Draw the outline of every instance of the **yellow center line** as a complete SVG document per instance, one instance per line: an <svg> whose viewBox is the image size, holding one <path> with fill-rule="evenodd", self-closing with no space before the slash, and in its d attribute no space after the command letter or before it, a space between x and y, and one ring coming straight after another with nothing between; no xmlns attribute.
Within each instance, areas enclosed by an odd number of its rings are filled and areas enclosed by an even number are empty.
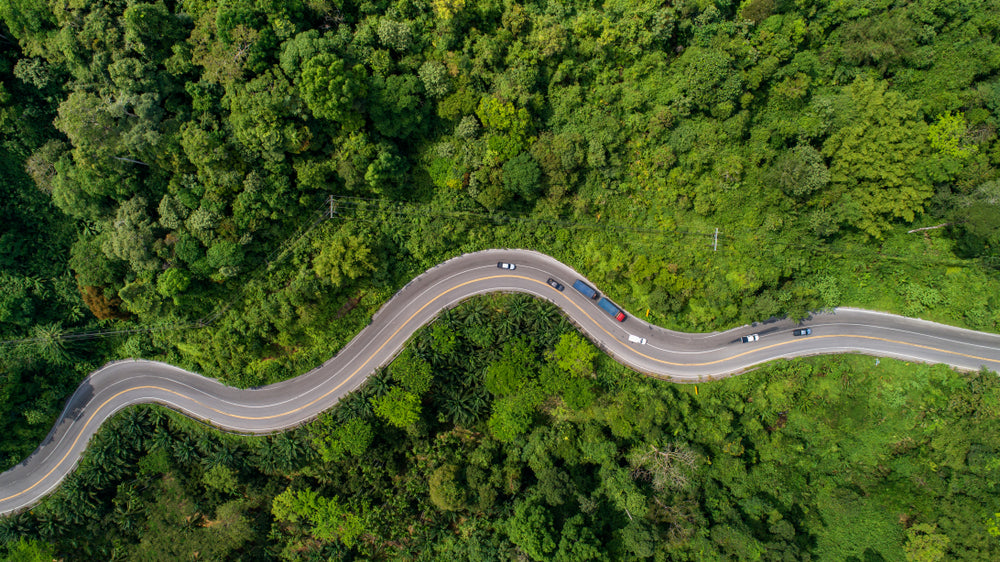
<svg viewBox="0 0 1000 562"><path fill-rule="evenodd" d="M25 494L39 485L61 466L83 435L86 429L101 410L110 402L122 394L135 390L146 389L157 389L186 398L188 398L174 391L154 386L139 386L126 389L121 391L109 398L98 407L83 426L66 453L52 469L32 485L21 491L5 498L0 498L0 503Z"/></svg>
<svg viewBox="0 0 1000 562"><path fill-rule="evenodd" d="M698 363L681 363L668 361L649 356L637 350L633 346L628 346L631 351L640 356L655 362L666 365L686 367L705 366L713 365L742 357L760 351L774 348L805 340L829 338L852 338L867 339L903 345L990 362L1000 363L1000 360L972 355L950 350L885 338L872 336L841 334L821 335L802 337L797 339L763 346L755 346L747 351L716 360ZM619 339L606 329L572 300L568 301L582 314L593 322L606 334L611 338L624 344L629 345L624 341ZM509 277L516 277L538 283L548 287L547 283L542 283L536 280L517 276L505 276Z"/></svg>
<svg viewBox="0 0 1000 562"><path fill-rule="evenodd" d="M254 417L244 416L228 413L206 405L191 397L175 391L155 386L136 386L121 391L109 398L98 407L83 426L66 453L53 468L32 485L17 493L4 498L0 498L0 503L16 498L30 491L39 485L56 471L66 460L92 421L107 404L122 394L138 390L149 389L160 390L188 400L218 414L228 417L247 420L263 420L286 416L302 410L324 399L339 389L356 375L390 342L407 326L412 319L433 303L450 292L475 282L506 277L514 277L522 279L529 279L521 276L499 275L471 280L458 285L439 294L408 317L399 328L362 363L359 367L340 383L330 390L306 404L285 412L269 416Z"/></svg>
<svg viewBox="0 0 1000 562"><path fill-rule="evenodd" d="M829 335L820 335L800 338L793 340L762 346L754 346L753 349L724 358L707 362L695 363L675 363L651 357L631 348L633 352L643 357L659 363L675 366L684 366L688 367L713 365L748 355L756 352L774 348L805 340L829 338L851 338L866 339L898 344L984 361L1000 363L1000 360L977 356L949 350L918 344L874 336L843 334L833 334Z"/></svg>
<svg viewBox="0 0 1000 562"><path fill-rule="evenodd" d="M354 371L341 382L327 392L305 404L282 413L256 417L233 414L211 407L187 395L162 387L146 385L133 387L120 391L101 404L88 419L74 440L69 449L53 468L32 485L17 493L0 499L1 503L20 496L32 490L55 472L66 460L98 413L110 402L123 394L137 390L152 389L171 394L190 401L206 409L226 417L254 421L267 420L291 415L311 406L326 398L341 388L361 371L419 314L429 306L449 293L476 282L505 278L513 278L533 282L557 291L546 283L520 275L495 275L475 279L462 283L440 293L412 314ZM660 364L688 367L712 365L735 359L757 352L782 346L798 341L827 338L857 338L874 340L898 344L965 357L973 359L999 363L997 360L924 345L871 336L838 334L812 336L754 348L722 359L698 363L678 363L654 358L628 346L633 353ZM568 302L612 339L624 343L600 324L581 307L567 297Z"/></svg>

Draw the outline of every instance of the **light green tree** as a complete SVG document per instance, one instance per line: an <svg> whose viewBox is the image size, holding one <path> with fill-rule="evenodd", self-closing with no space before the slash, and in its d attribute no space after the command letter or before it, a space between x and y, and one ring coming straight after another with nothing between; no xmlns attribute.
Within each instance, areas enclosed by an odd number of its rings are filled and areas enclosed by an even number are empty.
<svg viewBox="0 0 1000 562"><path fill-rule="evenodd" d="M485 372L485 387L493 394L497 396L507 396L515 393L535 377L534 363L536 359L530 342L526 338L520 337L505 344L499 359L488 366Z"/></svg>
<svg viewBox="0 0 1000 562"><path fill-rule="evenodd" d="M426 92L432 97L439 98L449 93L450 85L447 70L441 62L428 60L423 63L419 69L418 74L422 81Z"/></svg>
<svg viewBox="0 0 1000 562"><path fill-rule="evenodd" d="M321 251L313 259L313 267L317 276L330 280L334 285L339 287L370 272L375 270L370 249L364 239L347 231L342 231L330 239L321 239L316 241L314 246Z"/></svg>
<svg viewBox="0 0 1000 562"><path fill-rule="evenodd" d="M947 112L938 116L935 122L928 127L928 137L931 147L940 154L961 160L967 159L979 151L977 146L966 141L965 135L968 128L964 113L960 112L954 114Z"/></svg>
<svg viewBox="0 0 1000 562"><path fill-rule="evenodd" d="M592 344L577 332L569 332L562 335L555 347L549 355L548 359L561 369L574 375L582 377L593 376L594 370L593 364L599 353Z"/></svg>
<svg viewBox="0 0 1000 562"><path fill-rule="evenodd" d="M221 464L217 464L206 470L202 477L202 482L208 489L215 490L222 493L231 495L236 493L238 484L238 480L235 471Z"/></svg>
<svg viewBox="0 0 1000 562"><path fill-rule="evenodd" d="M373 432L369 423L359 418L353 418L334 427L329 423L324 424L326 431L321 435L314 439L313 443L317 447L324 462L338 462L349 456L360 456L366 451L373 439Z"/></svg>
<svg viewBox="0 0 1000 562"><path fill-rule="evenodd" d="M9 562L50 562L57 559L54 546L38 540L21 537L15 542L9 545L5 559Z"/></svg>
<svg viewBox="0 0 1000 562"><path fill-rule="evenodd" d="M297 82L300 78L303 64L319 54L331 52L335 42L332 38L321 35L318 29L311 29L298 34L292 39L285 41L282 45L279 59L281 67L285 74Z"/></svg>
<svg viewBox="0 0 1000 562"><path fill-rule="evenodd" d="M466 505L466 492L458 480L459 467L453 464L447 464L436 469L429 479L429 493L432 503L440 509L446 511L457 511L463 509Z"/></svg>
<svg viewBox="0 0 1000 562"><path fill-rule="evenodd" d="M139 272L146 271L152 271L158 268L160 262L151 251L153 240L153 225L146 207L146 201L143 197L137 196L125 202L119 207L114 219L109 226L107 237L103 239L102 248L106 255L128 262L133 271Z"/></svg>
<svg viewBox="0 0 1000 562"><path fill-rule="evenodd" d="M181 227L190 212L185 206L179 203L176 198L169 194L165 194L159 204L157 210L159 218L158 221L161 227L173 230Z"/></svg>
<svg viewBox="0 0 1000 562"><path fill-rule="evenodd" d="M441 20L446 21L450 20L465 7L466 0L432 0L432 6L437 17Z"/></svg>
<svg viewBox="0 0 1000 562"><path fill-rule="evenodd" d="M190 283L190 276L183 270L176 268L171 268L161 273L157 281L157 290L163 297L172 298L175 304L179 304L178 296L186 290Z"/></svg>
<svg viewBox="0 0 1000 562"><path fill-rule="evenodd" d="M949 537L938 532L937 525L924 523L911 526L906 532L907 540L904 546L906 557L909 562L935 562L945 559L950 541Z"/></svg>
<svg viewBox="0 0 1000 562"><path fill-rule="evenodd" d="M800 145L779 155L768 172L766 179L790 196L799 197L808 196L825 187L830 182L830 174L819 151L808 145Z"/></svg>
<svg viewBox="0 0 1000 562"><path fill-rule="evenodd" d="M513 516L507 520L505 527L510 540L532 559L538 561L547 560L557 547L552 515L544 506L539 504L537 499L529 498L519 502L515 507Z"/></svg>
<svg viewBox="0 0 1000 562"><path fill-rule="evenodd" d="M349 547L354 545L357 538L364 530L364 522L361 517L349 511L339 501L339 497L327 498L320 496L313 490L302 490L297 492L289 488L274 498L272 505L272 514L276 520L303 525L308 533L320 541L338 541Z"/></svg>
<svg viewBox="0 0 1000 562"><path fill-rule="evenodd" d="M418 396L399 387L394 387L384 395L370 400L377 415L396 427L405 428L419 421L421 407Z"/></svg>
<svg viewBox="0 0 1000 562"><path fill-rule="evenodd" d="M531 120L527 110L523 108L516 108L512 103L501 100L493 96L485 96L480 101L475 113L484 127L488 132L487 143L489 151L485 160L489 162L501 162L514 157L526 149L532 140L529 136Z"/></svg>
<svg viewBox="0 0 1000 562"><path fill-rule="evenodd" d="M927 145L926 126L919 115L919 103L907 99L900 93L888 91L886 82L860 77L846 89L844 125L831 134L823 146L823 154L830 159L831 196L822 200L842 207L841 216L847 223L874 237L881 237L892 219L912 221L924 203L933 193L932 186L921 179L921 168Z"/></svg>
<svg viewBox="0 0 1000 562"><path fill-rule="evenodd" d="M356 101L364 98L367 92L366 81L366 72L362 66L357 65L350 69L346 68L343 60L329 53L321 53L309 59L302 67L299 85L302 97L312 112L317 117L339 123L344 133L350 133L359 129L363 124L363 116L354 107Z"/></svg>
<svg viewBox="0 0 1000 562"><path fill-rule="evenodd" d="M487 423L491 433L497 440L507 443L513 442L517 437L525 433L531 425L535 408L539 402L535 395L541 393L527 393L520 395L504 396L494 400L491 415Z"/></svg>
<svg viewBox="0 0 1000 562"><path fill-rule="evenodd" d="M415 355L409 347L398 356L394 360L390 367L393 378L410 391L419 396L427 392L430 388L433 377L431 364L424 359Z"/></svg>

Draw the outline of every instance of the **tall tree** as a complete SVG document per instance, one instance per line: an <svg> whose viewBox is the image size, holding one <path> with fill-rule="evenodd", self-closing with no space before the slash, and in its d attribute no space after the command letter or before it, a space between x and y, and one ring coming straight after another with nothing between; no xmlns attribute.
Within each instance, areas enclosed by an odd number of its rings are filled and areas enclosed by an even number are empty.
<svg viewBox="0 0 1000 562"><path fill-rule="evenodd" d="M927 148L926 124L919 117L919 104L887 89L886 82L859 77L845 90L842 102L844 106L843 125L832 133L823 146L823 154L831 160L830 170L831 190L821 200L828 204L838 204L843 221L874 237L881 237L888 228L890 219L913 220L934 191L922 172L921 164Z"/></svg>

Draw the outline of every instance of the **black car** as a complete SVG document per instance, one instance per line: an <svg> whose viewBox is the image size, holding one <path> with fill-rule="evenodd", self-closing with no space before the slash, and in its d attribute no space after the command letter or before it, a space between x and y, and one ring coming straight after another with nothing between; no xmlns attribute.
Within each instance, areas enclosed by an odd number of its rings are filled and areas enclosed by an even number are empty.
<svg viewBox="0 0 1000 562"><path fill-rule="evenodd" d="M804 336L811 335L812 331L811 332L811 328L803 328L801 329L797 329L793 330L793 336Z"/></svg>
<svg viewBox="0 0 1000 562"><path fill-rule="evenodd" d="M564 290L564 286L555 280L551 278L550 277L547 281L547 285L548 284L554 288L559 291L563 291Z"/></svg>

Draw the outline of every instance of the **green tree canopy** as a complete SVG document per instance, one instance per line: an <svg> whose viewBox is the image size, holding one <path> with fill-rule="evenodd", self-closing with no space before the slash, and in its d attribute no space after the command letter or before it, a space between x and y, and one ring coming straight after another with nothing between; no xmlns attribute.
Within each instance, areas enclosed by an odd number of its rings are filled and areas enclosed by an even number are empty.
<svg viewBox="0 0 1000 562"><path fill-rule="evenodd" d="M366 72L363 66L357 65L348 69L343 60L330 53L320 53L311 58L303 64L299 84L302 97L315 117L329 120L339 124L343 133L351 133L361 127L363 122L356 104L365 97L367 90Z"/></svg>
<svg viewBox="0 0 1000 562"><path fill-rule="evenodd" d="M592 344L577 332L571 332L562 335L549 357L560 369L580 377L588 377L594 374L594 361L597 357L599 352Z"/></svg>
<svg viewBox="0 0 1000 562"><path fill-rule="evenodd" d="M186 290L190 283L190 276L182 270L177 268L170 268L159 275L157 282L157 291L164 297L172 298L177 305L178 303L178 296Z"/></svg>
<svg viewBox="0 0 1000 562"><path fill-rule="evenodd" d="M327 420L324 424L325 431L314 439L313 443L317 447L324 462L337 462L349 456L360 456L367 450L373 439L374 435L370 424L361 418L353 418L335 426L331 420Z"/></svg>
<svg viewBox="0 0 1000 562"><path fill-rule="evenodd" d="M349 547L353 545L364 530L364 522L361 517L348 511L339 501L339 497L327 498L318 495L315 491L307 489L295 492L290 488L274 497L272 505L272 513L276 520L305 525L309 534L321 541L338 541Z"/></svg>
<svg viewBox="0 0 1000 562"><path fill-rule="evenodd" d="M318 239L314 245L321 251L313 259L313 267L317 276L326 278L335 286L340 287L375 270L371 251L365 239L358 235L345 231L341 231L332 238L324 239Z"/></svg>
<svg viewBox="0 0 1000 562"><path fill-rule="evenodd" d="M535 500L528 498L518 502L515 506L513 515L507 520L506 525L507 534L511 541L533 560L539 561L548 560L557 547L552 514Z"/></svg>
<svg viewBox="0 0 1000 562"><path fill-rule="evenodd" d="M404 428L411 426L419 420L421 407L420 400L418 396L399 387L393 387L389 392L382 396L373 398L371 402L376 414L394 426Z"/></svg>
<svg viewBox="0 0 1000 562"><path fill-rule="evenodd" d="M451 464L447 464L437 468L431 475L429 479L429 494L432 503L440 509L446 511L457 511L463 509L466 505L466 493L459 479L459 466Z"/></svg>
<svg viewBox="0 0 1000 562"><path fill-rule="evenodd" d="M539 196L541 172L538 164L530 154L522 153L503 164L503 183L507 189L516 193L528 201L532 201Z"/></svg>
<svg viewBox="0 0 1000 562"><path fill-rule="evenodd" d="M846 104L846 123L833 132L823 145L823 154L830 159L831 197L823 197L831 204L837 201L842 205L841 216L845 222L874 237L881 237L893 217L911 222L933 192L931 186L917 173L927 148L926 125L919 116L919 104L896 92L888 91L886 82L859 77L847 88L842 103Z"/></svg>
<svg viewBox="0 0 1000 562"><path fill-rule="evenodd" d="M424 359L414 354L411 348L407 347L400 355L396 357L390 367L393 379L397 381L408 390L419 396L427 392L430 388L433 377L431 364Z"/></svg>
<svg viewBox="0 0 1000 562"><path fill-rule="evenodd" d="M160 262L152 252L153 230L153 224L150 218L145 198L137 196L121 204L118 209L114 219L111 223L107 238L103 239L102 250L109 256L128 262L133 271L153 271L158 267Z"/></svg>
<svg viewBox="0 0 1000 562"><path fill-rule="evenodd" d="M536 358L530 342L525 338L518 338L505 344L499 359L488 366L485 372L485 378L486 388L496 396L507 396L515 393L533 379L534 375L533 365Z"/></svg>
<svg viewBox="0 0 1000 562"><path fill-rule="evenodd" d="M229 118L234 130L235 138L248 150L258 151L264 158L271 160L283 160L285 152L300 153L311 137L307 128L295 119L301 114L300 102L287 78L279 71L269 70L232 90L227 96L230 108Z"/></svg>

